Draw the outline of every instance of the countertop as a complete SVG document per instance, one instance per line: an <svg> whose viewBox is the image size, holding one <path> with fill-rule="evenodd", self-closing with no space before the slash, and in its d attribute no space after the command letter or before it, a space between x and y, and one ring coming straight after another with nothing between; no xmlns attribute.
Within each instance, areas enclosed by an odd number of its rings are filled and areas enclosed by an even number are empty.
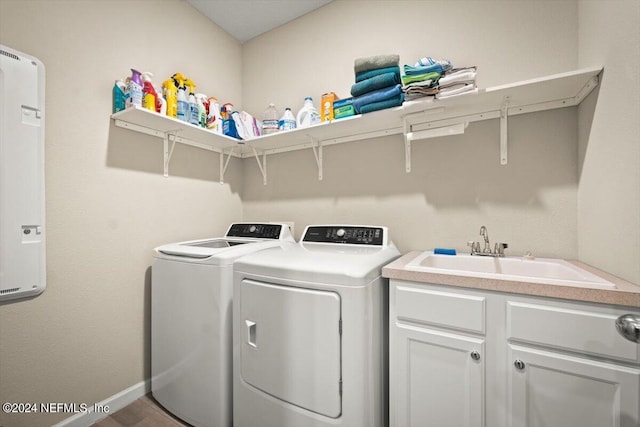
<svg viewBox="0 0 640 427"><path fill-rule="evenodd" d="M382 276L387 278L442 285L528 295L624 306L640 307L640 286L634 284L578 261L568 261L575 265L615 284L616 288L610 289L577 286L552 285L531 283L507 280L460 276L452 274L437 274L429 272L412 270L404 268L408 263L424 252L414 251L406 254L382 268Z"/></svg>

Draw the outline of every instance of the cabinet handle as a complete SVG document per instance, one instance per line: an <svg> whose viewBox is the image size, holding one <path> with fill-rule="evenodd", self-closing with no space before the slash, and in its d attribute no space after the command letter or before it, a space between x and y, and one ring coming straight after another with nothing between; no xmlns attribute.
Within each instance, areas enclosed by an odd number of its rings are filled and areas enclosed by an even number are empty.
<svg viewBox="0 0 640 427"><path fill-rule="evenodd" d="M480 360L481 357L479 352L477 351L472 351L470 354L471 358L476 361Z"/></svg>
<svg viewBox="0 0 640 427"><path fill-rule="evenodd" d="M514 361L514 366L519 370L523 370L525 367L525 363L521 360L518 359Z"/></svg>
<svg viewBox="0 0 640 427"><path fill-rule="evenodd" d="M626 314L619 317L616 321L616 328L619 333L625 338L636 343L640 343L640 316L630 314Z"/></svg>

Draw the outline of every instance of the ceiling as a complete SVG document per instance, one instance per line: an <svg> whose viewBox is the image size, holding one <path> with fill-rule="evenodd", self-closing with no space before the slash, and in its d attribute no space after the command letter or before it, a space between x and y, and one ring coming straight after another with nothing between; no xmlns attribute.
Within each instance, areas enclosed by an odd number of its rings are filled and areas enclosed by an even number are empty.
<svg viewBox="0 0 640 427"><path fill-rule="evenodd" d="M289 22L326 4L333 0L185 0L190 4L239 41L243 43L263 33Z"/></svg>

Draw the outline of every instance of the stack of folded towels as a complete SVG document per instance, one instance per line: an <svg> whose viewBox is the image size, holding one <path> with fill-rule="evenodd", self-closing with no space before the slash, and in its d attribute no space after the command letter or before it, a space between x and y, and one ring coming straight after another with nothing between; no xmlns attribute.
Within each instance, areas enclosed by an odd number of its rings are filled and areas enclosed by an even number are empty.
<svg viewBox="0 0 640 427"><path fill-rule="evenodd" d="M453 68L445 72L444 76L438 80L438 92L435 98L440 99L447 98L464 94L468 94L477 93L478 91L475 80L477 67L472 66L471 67Z"/></svg>
<svg viewBox="0 0 640 427"><path fill-rule="evenodd" d="M399 55L393 54L391 55L381 55L356 59L354 62L355 82L351 89L351 94L353 97L352 103L356 113L361 114L402 105L404 98L404 94L402 90L399 63Z"/></svg>
<svg viewBox="0 0 640 427"><path fill-rule="evenodd" d="M426 96L432 96L438 94L438 81L446 72L452 68L451 62L447 60L435 60L430 57L424 57L417 61L414 66L404 65L404 74L402 77L406 99L410 100Z"/></svg>
<svg viewBox="0 0 640 427"><path fill-rule="evenodd" d="M404 75L402 76L403 90L405 94L405 99L412 100L427 96L434 96L439 99L455 96L468 93L477 93L477 87L475 83L476 73L476 67L454 68L449 60L435 60L430 57L423 57L414 66L404 65Z"/></svg>

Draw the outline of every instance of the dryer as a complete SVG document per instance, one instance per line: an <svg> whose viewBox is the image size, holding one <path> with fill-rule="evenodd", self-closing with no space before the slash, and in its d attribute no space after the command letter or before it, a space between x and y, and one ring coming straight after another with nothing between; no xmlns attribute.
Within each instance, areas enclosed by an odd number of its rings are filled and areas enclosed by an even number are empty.
<svg viewBox="0 0 640 427"><path fill-rule="evenodd" d="M307 227L300 244L286 243L239 259L234 266L234 427L319 427L323 426L380 427L387 425L387 329L388 281L380 276L382 267L398 257L400 253L389 240L387 228L371 226L316 225Z"/></svg>
<svg viewBox="0 0 640 427"><path fill-rule="evenodd" d="M224 237L183 242L164 245L154 249L155 260L152 266L151 305L151 387L154 398L170 412L194 426L223 427L232 427L232 324L233 262L239 257L271 247L285 241L294 242L289 227L285 224L251 223L235 223L230 226Z"/></svg>

